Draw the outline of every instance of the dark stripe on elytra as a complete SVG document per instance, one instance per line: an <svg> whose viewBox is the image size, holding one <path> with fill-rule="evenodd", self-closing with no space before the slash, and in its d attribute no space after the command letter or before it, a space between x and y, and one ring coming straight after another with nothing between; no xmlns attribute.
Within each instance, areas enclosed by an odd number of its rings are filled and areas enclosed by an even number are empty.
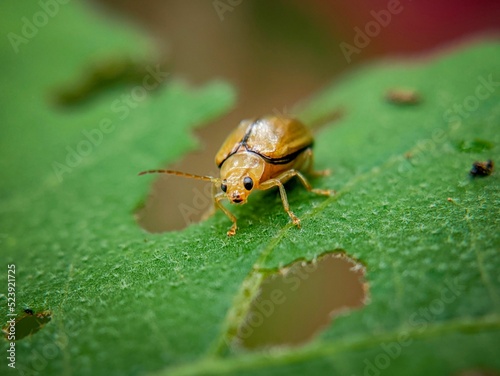
<svg viewBox="0 0 500 376"><path fill-rule="evenodd" d="M286 164L291 162L294 160L302 153L313 146L313 143L310 144L292 153L282 157L278 158L270 158L252 150L250 150L245 146L247 152L255 154L261 157L266 162L270 164L274 164L277 165L282 164ZM218 167L220 168L225 161L232 155L236 153L232 153L221 162Z"/></svg>
<svg viewBox="0 0 500 376"><path fill-rule="evenodd" d="M257 119L252 123L250 124L240 142L233 147L233 149L226 157L218 166L220 168L225 161L231 156L236 153L238 149L242 146L244 146L248 151L247 142L255 125L261 119Z"/></svg>
<svg viewBox="0 0 500 376"><path fill-rule="evenodd" d="M249 126L246 133L242 139L240 143L240 145L246 146L245 147L246 149L247 145L247 142L256 123L260 121L260 119L257 119Z"/></svg>
<svg viewBox="0 0 500 376"><path fill-rule="evenodd" d="M256 151L252 150L248 148L247 142L251 134L256 123L260 121L260 119L258 119L251 123L242 139L233 149L227 156L218 166L220 168L225 161L231 156L236 153L238 149L243 145L247 151L255 154L259 156L264 159L267 163L272 164L286 164L292 162L296 158L303 152L314 145L311 143L296 151L288 155L278 158L270 158Z"/></svg>
<svg viewBox="0 0 500 376"><path fill-rule="evenodd" d="M248 150L247 151L258 155L266 161L267 163L272 164L286 164L291 162L297 158L298 156L309 148L313 145L312 143L292 153L282 157L278 158L270 158L259 153L255 151L246 149Z"/></svg>

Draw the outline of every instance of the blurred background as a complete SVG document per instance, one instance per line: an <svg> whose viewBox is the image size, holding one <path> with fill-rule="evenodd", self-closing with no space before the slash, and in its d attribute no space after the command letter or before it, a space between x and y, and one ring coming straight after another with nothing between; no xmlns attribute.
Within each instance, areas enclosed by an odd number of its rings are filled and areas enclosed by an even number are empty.
<svg viewBox="0 0 500 376"><path fill-rule="evenodd" d="M123 17L137 24L151 35L170 73L196 85L218 78L228 81L236 88L238 95L237 103L231 114L195 132L201 148L168 167L199 174L218 174L213 158L228 132L243 119L262 115L292 112L294 104L306 99L343 73L370 61L382 58L403 58L410 59L468 42L475 38L496 37L500 29L500 0L465 0L461 1L403 0L338 1L316 0L307 1L291 0L152 0L139 2L132 0L88 0L110 17ZM206 209L210 204L209 196L204 189L204 184L193 180L160 177L154 185L146 205L138 213L139 223L150 232L181 229L191 222L198 221L204 211L197 207L188 213L178 210L183 204L193 208L193 195L198 192L206 197Z"/></svg>

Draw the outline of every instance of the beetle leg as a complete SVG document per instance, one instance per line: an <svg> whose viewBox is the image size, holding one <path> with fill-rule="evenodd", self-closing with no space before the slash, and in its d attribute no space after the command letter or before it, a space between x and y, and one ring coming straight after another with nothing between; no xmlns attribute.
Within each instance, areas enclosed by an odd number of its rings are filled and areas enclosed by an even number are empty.
<svg viewBox="0 0 500 376"><path fill-rule="evenodd" d="M226 199L227 199L227 197L224 192L217 193L219 194L214 195L214 202L216 206L217 207L223 211L224 213L233 223L230 229L228 231L226 235L231 236L235 235L237 228L237 218L226 208L220 203L221 200Z"/></svg>
<svg viewBox="0 0 500 376"><path fill-rule="evenodd" d="M307 165L305 169L305 170L309 176L310 175L314 177L325 176L329 175L332 172L328 169L316 171L314 169L314 156L311 147L304 152L304 156Z"/></svg>
<svg viewBox="0 0 500 376"><path fill-rule="evenodd" d="M328 190L313 188L303 174L296 170L291 170L287 171L280 175L280 177L284 175L285 175L284 178L290 178L294 176L298 176L297 177L308 191L311 192L321 195L330 196L335 194L336 192L333 190Z"/></svg>
<svg viewBox="0 0 500 376"><path fill-rule="evenodd" d="M274 179L270 179L266 181L260 185L259 189L266 190L276 186L280 189L280 194L284 209L290 217L295 225L300 229L300 219L290 210L285 189L282 183L279 178ZM280 175L281 176L284 174Z"/></svg>
<svg viewBox="0 0 500 376"><path fill-rule="evenodd" d="M302 173L294 169L290 169L280 174L277 178L271 180L287 181L294 177L297 177L306 189L310 192L315 193L320 195L329 196L334 195L336 192L333 190L328 190L312 188L312 187L308 181ZM267 183L268 182L264 182L261 187ZM259 188L262 189L268 189L266 188Z"/></svg>

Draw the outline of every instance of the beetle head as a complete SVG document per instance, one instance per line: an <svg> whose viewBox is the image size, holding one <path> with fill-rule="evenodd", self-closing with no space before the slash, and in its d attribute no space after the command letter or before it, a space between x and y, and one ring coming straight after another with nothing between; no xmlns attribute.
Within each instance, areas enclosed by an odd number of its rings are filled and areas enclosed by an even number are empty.
<svg viewBox="0 0 500 376"><path fill-rule="evenodd" d="M231 203L238 204L242 204L246 203L248 196L253 190L259 186L260 180L265 167L261 158L252 153L247 152L235 154L228 158L221 167L221 188L226 194Z"/></svg>

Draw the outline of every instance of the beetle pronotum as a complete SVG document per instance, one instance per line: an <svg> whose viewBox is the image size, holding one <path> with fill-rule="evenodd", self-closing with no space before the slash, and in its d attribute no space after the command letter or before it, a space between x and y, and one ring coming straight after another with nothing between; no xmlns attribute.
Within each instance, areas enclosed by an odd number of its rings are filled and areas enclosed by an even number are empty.
<svg viewBox="0 0 500 376"><path fill-rule="evenodd" d="M139 175L151 173L161 173L170 174L212 182L213 186L212 190L215 208L220 208L233 223L226 235L231 236L235 234L237 229L237 219L230 211L221 204L222 200L227 199L233 204L245 204L249 195L255 189L264 190L278 186L284 209L288 214L295 225L300 228L300 219L290 210L285 189L283 184L292 178L296 176L308 191L327 196L334 194L333 190L314 189L302 173L306 172L312 175L326 175L329 171L313 171L313 137L311 131L298 120L284 117L269 116L253 120L244 120L239 125L227 138L215 157L215 161L220 170L220 178L196 175L172 170L153 170L143 171ZM217 193L218 186L222 191Z"/></svg>

